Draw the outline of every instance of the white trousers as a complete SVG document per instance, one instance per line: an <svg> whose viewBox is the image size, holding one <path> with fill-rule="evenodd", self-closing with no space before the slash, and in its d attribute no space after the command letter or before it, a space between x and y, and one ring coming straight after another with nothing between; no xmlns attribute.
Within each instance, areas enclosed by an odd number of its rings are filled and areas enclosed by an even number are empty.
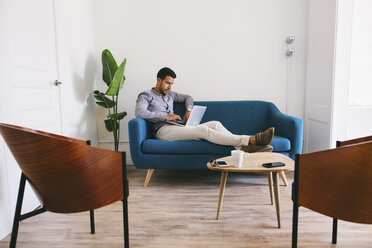
<svg viewBox="0 0 372 248"><path fill-rule="evenodd" d="M250 136L246 135L237 135L233 134L229 131L218 121L210 121L196 126L184 127L173 125L164 125L158 130L156 134L156 138L160 140L172 141L189 140L198 140L203 139L215 144L232 146L239 147L248 145Z"/></svg>

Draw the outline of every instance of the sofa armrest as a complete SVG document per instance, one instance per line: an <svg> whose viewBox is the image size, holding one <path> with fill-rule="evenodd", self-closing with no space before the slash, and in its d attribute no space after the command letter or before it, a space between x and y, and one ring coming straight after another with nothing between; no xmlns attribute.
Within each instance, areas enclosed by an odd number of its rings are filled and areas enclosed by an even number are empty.
<svg viewBox="0 0 372 248"><path fill-rule="evenodd" d="M149 127L145 120L141 118L134 118L128 122L128 127L129 141L131 158L136 168L141 168L141 157L143 156L142 149L142 144L146 139L148 137L149 133L150 132Z"/></svg>
<svg viewBox="0 0 372 248"><path fill-rule="evenodd" d="M289 139L291 143L291 149L288 155L293 159L295 159L295 153L302 153L303 135L303 120L299 118L288 115L281 113L274 105L270 112L270 119L272 123L275 128L275 134Z"/></svg>

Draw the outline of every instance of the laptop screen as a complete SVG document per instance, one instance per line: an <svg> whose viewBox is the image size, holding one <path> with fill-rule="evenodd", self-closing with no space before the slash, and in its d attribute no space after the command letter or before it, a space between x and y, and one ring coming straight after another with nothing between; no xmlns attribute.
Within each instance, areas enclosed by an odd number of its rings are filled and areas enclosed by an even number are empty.
<svg viewBox="0 0 372 248"><path fill-rule="evenodd" d="M194 126L199 125L203 117L207 107L205 106L201 106L195 105L192 110L188 120L186 124L186 126Z"/></svg>

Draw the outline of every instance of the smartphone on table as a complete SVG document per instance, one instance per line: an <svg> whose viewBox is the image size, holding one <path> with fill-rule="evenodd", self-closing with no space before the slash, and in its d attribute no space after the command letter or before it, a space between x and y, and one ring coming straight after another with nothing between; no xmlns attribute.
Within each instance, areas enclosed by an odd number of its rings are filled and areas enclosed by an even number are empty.
<svg viewBox="0 0 372 248"><path fill-rule="evenodd" d="M227 161L220 160L217 160L215 163L218 167L226 167L229 165L225 162Z"/></svg>
<svg viewBox="0 0 372 248"><path fill-rule="evenodd" d="M266 168L270 168L279 167L285 166L285 163L279 162L271 162L269 163L265 163L262 165Z"/></svg>

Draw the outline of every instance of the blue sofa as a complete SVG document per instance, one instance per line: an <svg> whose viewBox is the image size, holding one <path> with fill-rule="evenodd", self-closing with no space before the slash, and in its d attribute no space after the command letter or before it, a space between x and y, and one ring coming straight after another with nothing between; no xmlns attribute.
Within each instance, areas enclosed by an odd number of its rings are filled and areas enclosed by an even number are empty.
<svg viewBox="0 0 372 248"><path fill-rule="evenodd" d="M271 144L274 148L274 152L278 152L288 156L294 159L295 153L301 153L302 149L303 131L303 122L301 119L283 114L278 109L273 103L262 101L194 101L195 105L208 106L201 123L213 120L218 120L230 131L235 134L244 134L251 135L263 131L272 126L275 127L275 136ZM137 169L149 169L145 182L146 187L155 169L206 169L206 163L210 160L230 155L231 150L235 147L227 146L217 145L204 140L168 141L163 141L155 139L151 131L149 123L143 119L139 118L133 118L128 124L131 159ZM174 109L175 113L183 117L185 111L185 107L183 103L174 103Z"/></svg>

